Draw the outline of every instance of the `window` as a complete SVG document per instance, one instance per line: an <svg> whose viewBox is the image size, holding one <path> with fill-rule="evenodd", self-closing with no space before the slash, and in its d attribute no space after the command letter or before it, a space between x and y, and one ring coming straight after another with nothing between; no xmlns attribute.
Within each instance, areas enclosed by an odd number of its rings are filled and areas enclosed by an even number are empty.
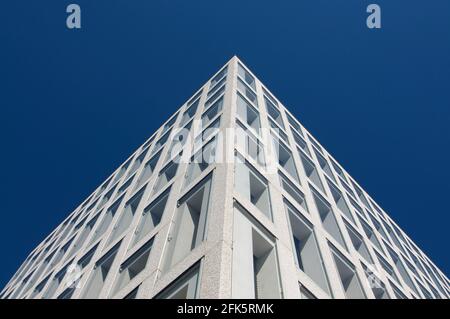
<svg viewBox="0 0 450 319"><path fill-rule="evenodd" d="M51 264L51 266L55 266L56 265L60 262L70 246L71 245L74 238L72 238L64 245L60 248L55 257L52 261Z"/></svg>
<svg viewBox="0 0 450 319"><path fill-rule="evenodd" d="M232 287L232 298L256 299L277 298L282 298L282 293L279 275L277 256L274 237L269 234L258 227L255 221L250 217L239 207L235 207L234 212L233 235Z"/></svg>
<svg viewBox="0 0 450 319"><path fill-rule="evenodd" d="M347 299L365 299L366 297L364 293L354 267L338 250L331 246L330 247L333 257L344 292Z"/></svg>
<svg viewBox="0 0 450 319"><path fill-rule="evenodd" d="M213 95L209 98L207 100L204 105L204 109L205 109L209 108L212 104L219 101L218 98L224 93L225 89L225 85L222 85L220 89ZM220 99L222 99L221 97Z"/></svg>
<svg viewBox="0 0 450 319"><path fill-rule="evenodd" d="M213 88L217 82L218 83L227 73L227 66L226 66L216 74L211 81L210 86L210 88Z"/></svg>
<svg viewBox="0 0 450 319"><path fill-rule="evenodd" d="M417 294L418 294L418 292L408 272L400 258L389 246L386 246L389 253L398 271L406 284Z"/></svg>
<svg viewBox="0 0 450 319"><path fill-rule="evenodd" d="M284 175L281 171L278 171L278 173L280 181L281 186L305 211L309 213L306 201L305 200L304 194Z"/></svg>
<svg viewBox="0 0 450 319"><path fill-rule="evenodd" d="M267 181L240 156L236 156L235 161L235 190L242 195L261 211L265 215L270 219L272 219L272 215L271 208L268 185Z"/></svg>
<svg viewBox="0 0 450 319"><path fill-rule="evenodd" d="M80 259L77 263L78 266L82 269L84 269L91 261L98 247L98 244L92 248L82 257Z"/></svg>
<svg viewBox="0 0 450 319"><path fill-rule="evenodd" d="M322 258L317 243L315 235L313 230L313 226L302 217L300 213L287 203L285 203L288 216L288 219L291 232L292 243L295 254L295 261L298 267L316 283L321 288L328 294L330 294L330 289L324 268Z"/></svg>
<svg viewBox="0 0 450 319"><path fill-rule="evenodd" d="M238 120L237 120L236 126L235 139L236 145L244 152L248 155L260 165L265 167L265 161L263 145L262 144L257 137Z"/></svg>
<svg viewBox="0 0 450 319"><path fill-rule="evenodd" d="M104 284L107 278L116 256L120 246L121 241L112 248L102 257L96 262L94 269L91 276L86 284L86 287L83 294L83 299L93 299L98 298L102 290Z"/></svg>
<svg viewBox="0 0 450 319"><path fill-rule="evenodd" d="M336 205L343 214L353 223L355 223L355 221L349 208L342 194L337 187L335 187L331 181L327 179L327 182L331 192L334 201L335 201Z"/></svg>
<svg viewBox="0 0 450 319"><path fill-rule="evenodd" d="M165 192L158 196L150 205L145 208L143 212L135 233L135 238L134 243L138 242L151 232L160 222L164 213L167 202L170 192L170 187Z"/></svg>
<svg viewBox="0 0 450 319"><path fill-rule="evenodd" d="M372 264L373 264L373 260L365 243L362 237L352 226L347 223L345 223L347 230L353 246L356 251L368 262Z"/></svg>
<svg viewBox="0 0 450 319"><path fill-rule="evenodd" d="M366 276L367 282L372 291L374 295L375 299L390 299L390 298L387 292L385 284L376 276L372 270L362 263L361 264L364 270Z"/></svg>
<svg viewBox="0 0 450 319"><path fill-rule="evenodd" d="M255 94L243 81L238 78L237 85L238 88L241 93L249 100L250 100L253 105L258 106L257 99L257 98Z"/></svg>
<svg viewBox="0 0 450 319"><path fill-rule="evenodd" d="M30 298L34 298L43 290L46 285L52 274L50 274L39 283L33 291L30 296ZM2 299L1 297L0 299Z"/></svg>
<svg viewBox="0 0 450 319"><path fill-rule="evenodd" d="M304 152L310 156L310 152L306 142L301 136L294 131L292 131L294 139L296 143Z"/></svg>
<svg viewBox="0 0 450 319"><path fill-rule="evenodd" d="M308 135L310 141L319 152L323 154L323 152L322 148L311 135Z"/></svg>
<svg viewBox="0 0 450 319"><path fill-rule="evenodd" d="M226 82L226 77L223 77L216 85L209 90L207 94L207 98L208 98L216 93L219 89L223 90L225 82ZM215 98L219 95L215 95L214 99Z"/></svg>
<svg viewBox="0 0 450 319"><path fill-rule="evenodd" d="M167 186L170 181L175 177L178 167L179 164L173 161L171 161L164 168L163 167L159 173L159 175L154 187L154 193L156 193L160 191L163 187Z"/></svg>
<svg viewBox="0 0 450 319"><path fill-rule="evenodd" d="M162 136L157 142L154 146L152 151L152 155L154 154L163 147L168 140L169 139L171 130L170 130Z"/></svg>
<svg viewBox="0 0 450 319"><path fill-rule="evenodd" d="M286 113L288 120L289 123L294 130L296 130L292 132L294 133L294 132L298 135L301 135L303 138L303 134L302 131L301 126L294 117L290 115L290 114L286 112Z"/></svg>
<svg viewBox="0 0 450 319"><path fill-rule="evenodd" d="M101 237L106 231L109 227L120 205L123 198L123 195L122 197L118 199L115 203L110 206L104 216L101 222L97 227L91 240L90 243L93 243Z"/></svg>
<svg viewBox="0 0 450 319"><path fill-rule="evenodd" d="M372 243L375 247L377 247L382 253L383 251L383 250L378 239L375 234L373 230L366 222L361 219L360 220L361 224L364 231L367 237Z"/></svg>
<svg viewBox="0 0 450 319"><path fill-rule="evenodd" d="M121 236L129 227L133 219L141 201L144 190L141 190L130 199L125 205L120 217L116 223L112 231L109 241L111 243Z"/></svg>
<svg viewBox="0 0 450 319"><path fill-rule="evenodd" d="M255 109L253 106L251 106L238 92L237 97L237 113L240 119L258 133L260 128L260 121L259 114Z"/></svg>
<svg viewBox="0 0 450 319"><path fill-rule="evenodd" d="M165 269L167 270L172 266L180 261L190 252L194 249L204 240L208 210L212 175L209 175L179 200L177 214L167 247Z"/></svg>
<svg viewBox="0 0 450 319"><path fill-rule="evenodd" d="M94 227L97 221L100 214L99 212L96 216L95 216L89 221L81 232L79 236L72 247L72 252L68 255L71 255L78 251L84 244L89 235Z"/></svg>
<svg viewBox="0 0 450 319"><path fill-rule="evenodd" d="M188 185L192 182L204 172L210 165L215 163L216 157L216 137L210 140L207 144L203 145L202 148L193 155L187 169L186 178L186 185Z"/></svg>
<svg viewBox="0 0 450 319"><path fill-rule="evenodd" d="M117 172L114 178L114 182L118 181L125 173L127 170L127 169L131 162L131 159L130 159L121 167L120 168Z"/></svg>
<svg viewBox="0 0 450 319"><path fill-rule="evenodd" d="M344 241L336 219L331 207L322 196L313 190L312 192L313 196L322 224L325 229L338 243L342 245L342 247L347 248Z"/></svg>
<svg viewBox="0 0 450 319"><path fill-rule="evenodd" d="M387 274L391 276L397 282L399 282L398 278L393 268L388 262L385 258L382 257L379 253L375 251L375 253L380 264Z"/></svg>
<svg viewBox="0 0 450 319"><path fill-rule="evenodd" d="M358 196L362 202L363 202L366 207L370 208L370 206L367 199L366 198L361 188L352 181L352 184L358 195Z"/></svg>
<svg viewBox="0 0 450 319"><path fill-rule="evenodd" d="M239 62L238 65L238 74L246 83L248 85L254 90L256 91L255 79L254 78Z"/></svg>
<svg viewBox="0 0 450 319"><path fill-rule="evenodd" d="M52 298L54 294L60 285L62 283L67 271L68 267L72 264L73 260L69 262L54 276L54 277L50 283L46 291L43 296L44 299L48 299Z"/></svg>
<svg viewBox="0 0 450 319"><path fill-rule="evenodd" d="M299 183L299 180L296 167L294 161L294 159L290 150L279 140L276 137L272 136L272 144L275 152L277 156L278 163L284 170Z"/></svg>
<svg viewBox="0 0 450 319"><path fill-rule="evenodd" d="M100 202L98 207L100 208L101 207L106 203L109 201L113 194L115 190L116 186L113 186L103 197Z"/></svg>
<svg viewBox="0 0 450 319"><path fill-rule="evenodd" d="M147 264L149 257L153 241L151 240L140 248L120 266L119 273L116 284L115 288L115 292L121 291L119 290L124 287L134 278L140 274L145 268Z"/></svg>
<svg viewBox="0 0 450 319"><path fill-rule="evenodd" d="M182 126L189 122L195 115L197 111L200 99L197 99L193 104L189 106L187 110L183 113L183 116L181 120L180 126Z"/></svg>
<svg viewBox="0 0 450 319"><path fill-rule="evenodd" d="M319 175L315 166L312 161L308 159L306 155L305 155L300 151L299 153L303 166L305 173L307 176L313 183L316 186L324 193L325 193L324 188Z"/></svg>
<svg viewBox="0 0 450 319"><path fill-rule="evenodd" d="M160 155L161 155L161 151L155 155L146 163L136 184L135 190L136 189L137 189L145 183L150 177L154 171L155 168L158 162Z"/></svg>
<svg viewBox="0 0 450 319"><path fill-rule="evenodd" d="M200 264L198 263L189 269L171 284L159 294L154 299L194 299L198 298L198 289L200 269Z"/></svg>
<svg viewBox="0 0 450 319"><path fill-rule="evenodd" d="M272 102L265 96L264 98L267 112L272 119L283 129L284 129L284 126L281 114L280 112Z"/></svg>
<svg viewBox="0 0 450 319"><path fill-rule="evenodd" d="M330 166L325 158L314 149L314 151L315 153L321 168L322 168L326 175L334 182L336 182Z"/></svg>
<svg viewBox="0 0 450 319"><path fill-rule="evenodd" d="M201 118L202 120L202 127L206 127L222 110L223 104L223 98L221 98L211 106L207 111L203 113Z"/></svg>

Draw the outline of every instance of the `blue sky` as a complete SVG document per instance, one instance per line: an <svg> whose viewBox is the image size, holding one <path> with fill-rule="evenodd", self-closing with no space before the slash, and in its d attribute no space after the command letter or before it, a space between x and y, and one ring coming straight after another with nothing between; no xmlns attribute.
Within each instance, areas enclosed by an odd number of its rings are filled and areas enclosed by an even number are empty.
<svg viewBox="0 0 450 319"><path fill-rule="evenodd" d="M367 0L248 1L171 1L117 0L29 1L17 0L3 3L0 13L0 73L1 199L0 248L2 256L0 267L0 286L4 285L32 249L53 229L148 137L197 89L234 54L238 55L367 191L398 223L444 272L450 273L450 257L448 253L450 133L450 2L446 0L422 1L375 1L382 7L382 30L368 30L365 25ZM82 29L74 31L65 27L65 7L72 2L80 4L82 11Z"/></svg>

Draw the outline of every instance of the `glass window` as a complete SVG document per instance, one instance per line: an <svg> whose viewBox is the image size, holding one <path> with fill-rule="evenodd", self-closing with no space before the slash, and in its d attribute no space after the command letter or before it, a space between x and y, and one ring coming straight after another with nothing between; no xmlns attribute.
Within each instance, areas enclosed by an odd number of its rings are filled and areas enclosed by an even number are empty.
<svg viewBox="0 0 450 319"><path fill-rule="evenodd" d="M159 294L154 299L194 299L198 298L198 288L199 280L200 264L198 263L188 270L177 279Z"/></svg>
<svg viewBox="0 0 450 319"><path fill-rule="evenodd" d="M235 160L235 190L242 195L265 215L272 220L272 216L270 200L268 184L264 177L255 171L241 156L237 156Z"/></svg>
<svg viewBox="0 0 450 319"><path fill-rule="evenodd" d="M252 106L238 93L237 96L237 113L240 119L250 127L255 130L255 132L259 133L260 125L260 121L259 114L256 109Z"/></svg>
<svg viewBox="0 0 450 319"><path fill-rule="evenodd" d="M94 299L98 298L101 292L105 282L107 278L116 256L120 246L121 241L112 248L102 257L96 262L95 266L90 278L86 284L82 297L84 299Z"/></svg>
<svg viewBox="0 0 450 319"><path fill-rule="evenodd" d="M331 246L330 247L333 257L344 292L347 299L367 299L364 293L354 267L338 250Z"/></svg>
<svg viewBox="0 0 450 319"><path fill-rule="evenodd" d="M178 209L174 225L171 231L170 240L167 247L166 257L165 270L169 269L184 258L204 240L210 195L211 182L212 174L209 175L179 200L178 205Z"/></svg>
<svg viewBox="0 0 450 319"><path fill-rule="evenodd" d="M303 218L301 214L290 205L285 203L288 216L288 219L291 232L292 243L295 254L295 261L298 267L306 274L321 288L328 294L330 294L330 290L328 280L323 265L323 261L317 243L315 235L313 230L313 226Z"/></svg>
<svg viewBox="0 0 450 319"><path fill-rule="evenodd" d="M222 110L223 104L223 98L221 98L211 106L207 111L203 113L202 118L202 127L206 127Z"/></svg>
<svg viewBox="0 0 450 319"><path fill-rule="evenodd" d="M255 79L254 78L239 62L238 64L238 73L239 75L246 83L248 85L254 90L256 91Z"/></svg>
<svg viewBox="0 0 450 319"><path fill-rule="evenodd" d="M170 181L175 177L179 164L173 161L171 161L160 171L159 175L154 187L154 194L155 194L161 190L166 186L167 186Z"/></svg>
<svg viewBox="0 0 450 319"><path fill-rule="evenodd" d="M284 129L284 125L280 111L276 108L274 104L265 97L264 98L266 106L266 109L270 117L283 129Z"/></svg>
<svg viewBox="0 0 450 319"><path fill-rule="evenodd" d="M120 266L118 277L116 282L115 291L116 292L120 291L120 289L126 286L130 282L144 270L147 264L150 254L153 242L152 239L140 248Z"/></svg>
<svg viewBox="0 0 450 319"><path fill-rule="evenodd" d="M281 187L302 207L305 211L309 213L307 205L305 199L304 194L280 171L278 171Z"/></svg>
<svg viewBox="0 0 450 319"><path fill-rule="evenodd" d="M278 259L275 245L275 241L274 237L263 230L241 207L235 207L234 212L233 235L233 247L232 251L233 255L232 268L232 298L251 299L281 298L282 294L278 266Z"/></svg>

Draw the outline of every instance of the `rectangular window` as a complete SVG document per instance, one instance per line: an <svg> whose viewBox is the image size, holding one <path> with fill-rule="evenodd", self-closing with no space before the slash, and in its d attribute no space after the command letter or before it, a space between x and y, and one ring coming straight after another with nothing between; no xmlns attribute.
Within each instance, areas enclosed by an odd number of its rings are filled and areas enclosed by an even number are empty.
<svg viewBox="0 0 450 319"><path fill-rule="evenodd" d="M223 98L221 98L211 106L207 111L203 113L201 118L202 120L202 126L203 128L207 126L222 110L223 104Z"/></svg>
<svg viewBox="0 0 450 319"><path fill-rule="evenodd" d="M39 283L36 287L31 294L29 298L34 298L43 290L46 285L52 274L50 274ZM2 299L1 297L0 299Z"/></svg>
<svg viewBox="0 0 450 319"><path fill-rule="evenodd" d="M417 294L418 294L418 292L414 284L412 279L408 273L408 272L400 258L389 246L386 246L389 253L398 271L406 284Z"/></svg>
<svg viewBox="0 0 450 319"><path fill-rule="evenodd" d="M331 181L327 179L327 182L331 192L334 201L335 201L336 205L343 214L353 223L355 223L355 221L349 208L342 194L338 188L334 186L334 185Z"/></svg>
<svg viewBox="0 0 450 319"><path fill-rule="evenodd" d="M354 267L338 250L331 246L330 247L333 257L344 292L347 299L367 299L364 293Z"/></svg>
<svg viewBox="0 0 450 319"><path fill-rule="evenodd" d="M164 168L163 167L159 173L159 175L154 187L154 194L158 193L161 190L168 185L168 184L175 176L179 165L177 162L171 161Z"/></svg>
<svg viewBox="0 0 450 319"><path fill-rule="evenodd" d="M118 277L115 285L115 292L117 292L124 287L130 282L144 270L147 264L150 254L152 246L153 241L152 239L140 248L120 266Z"/></svg>
<svg viewBox="0 0 450 319"><path fill-rule="evenodd" d="M256 94L241 80L238 77L237 85L238 89L251 103L257 107L258 106Z"/></svg>
<svg viewBox="0 0 450 319"><path fill-rule="evenodd" d="M334 182L336 182L335 178L333 174L330 166L325 158L325 157L320 154L314 149L317 159L320 165L320 166L327 176Z"/></svg>
<svg viewBox="0 0 450 319"><path fill-rule="evenodd" d="M367 237L372 243L372 244L382 252L383 252L383 250L380 243L373 230L366 222L361 219L359 219L361 223L363 229Z"/></svg>
<svg viewBox="0 0 450 319"><path fill-rule="evenodd" d="M236 122L235 141L237 146L244 152L248 155L256 162L261 166L265 166L265 162L264 149L262 144L258 138L251 131L238 120Z"/></svg>
<svg viewBox="0 0 450 319"><path fill-rule="evenodd" d="M160 195L149 205L144 209L143 213L135 232L135 238L134 243L138 242L155 229L155 228L160 222L164 213L171 188L169 188Z"/></svg>
<svg viewBox="0 0 450 319"><path fill-rule="evenodd" d="M254 78L239 62L238 65L238 74L246 83L248 85L255 91L256 91L255 79Z"/></svg>
<svg viewBox="0 0 450 319"><path fill-rule="evenodd" d="M218 103L223 100L223 96L222 96L225 91L225 85L222 85L220 89L213 95L209 98L207 100L204 105L204 109L206 110L206 109L210 108L211 105L216 105L214 104ZM219 98L220 96L220 100Z"/></svg>
<svg viewBox="0 0 450 319"><path fill-rule="evenodd" d="M166 133L157 141L152 150L152 155L154 154L164 146L168 140L169 139L171 130L170 130Z"/></svg>
<svg viewBox="0 0 450 319"><path fill-rule="evenodd" d="M177 112L176 114L171 117L166 123L163 128L161 135L170 130L171 127L175 124L178 114Z"/></svg>
<svg viewBox="0 0 450 319"><path fill-rule="evenodd" d="M46 291L43 296L44 299L48 299L52 298L54 294L63 281L64 278L66 274L68 267L72 264L73 260L69 262L59 271L59 272L55 274L54 278L51 281Z"/></svg>
<svg viewBox="0 0 450 319"><path fill-rule="evenodd" d="M79 251L79 250L84 244L86 240L90 234L96 223L99 217L100 213L99 213L95 216L89 221L81 232L79 236L72 247L72 252L68 255L72 255L75 253Z"/></svg>
<svg viewBox="0 0 450 319"><path fill-rule="evenodd" d="M94 299L98 298L101 292L105 282L107 278L116 256L120 246L121 241L112 248L102 257L96 262L94 269L89 280L86 284L85 289L82 296L83 299Z"/></svg>
<svg viewBox="0 0 450 319"><path fill-rule="evenodd" d="M331 207L322 196L313 190L312 192L313 196L322 224L324 228L338 243L342 245L342 247L347 248L344 241L340 230L334 213Z"/></svg>
<svg viewBox="0 0 450 319"><path fill-rule="evenodd" d="M275 246L275 239L269 234L258 227L255 221L244 212L241 208L235 207L234 213L232 279L232 298L256 299L277 298L282 298L282 293L278 267L277 254Z"/></svg>
<svg viewBox="0 0 450 319"><path fill-rule="evenodd" d="M106 232L110 225L119 207L124 196L123 196L114 202L107 210L101 222L97 227L90 241L90 243L94 243L96 241Z"/></svg>
<svg viewBox="0 0 450 319"><path fill-rule="evenodd" d="M330 290L329 285L325 271L323 267L323 261L317 243L316 237L312 225L303 218L300 213L287 203L285 203L288 216L289 226L290 226L292 242L295 254L295 261L298 267L316 283L321 288L328 294L330 294Z"/></svg>
<svg viewBox="0 0 450 319"><path fill-rule="evenodd" d="M375 299L390 299L390 298L387 292L385 284L374 274L374 272L362 263L361 264L364 270L368 284L370 287L374 295Z"/></svg>
<svg viewBox="0 0 450 319"><path fill-rule="evenodd" d="M307 155L311 156L310 153L309 149L305 140L298 134L294 131L292 131L294 139L296 143Z"/></svg>
<svg viewBox="0 0 450 319"><path fill-rule="evenodd" d="M250 127L255 130L256 133L259 134L260 124L260 119L258 111L250 104L249 104L245 98L243 98L238 92L237 97L237 114L241 120L245 123Z"/></svg>
<svg viewBox="0 0 450 319"><path fill-rule="evenodd" d="M211 173L178 201L178 209L176 217L167 247L166 255L165 270L169 269L184 258L204 240L205 236L206 225L209 203L212 175Z"/></svg>
<svg viewBox="0 0 450 319"><path fill-rule="evenodd" d="M210 85L210 89L214 87L225 75L226 77L227 71L228 66L226 66L216 74L211 81Z"/></svg>
<svg viewBox="0 0 450 319"><path fill-rule="evenodd" d="M199 150L193 155L187 169L185 185L189 185L192 182L204 172L211 164L214 165L216 161L216 152L217 142L215 136Z"/></svg>
<svg viewBox="0 0 450 319"><path fill-rule="evenodd" d="M314 185L320 189L324 194L326 192L325 191L316 167L310 159L300 151L299 153L304 170L307 177L312 181Z"/></svg>
<svg viewBox="0 0 450 319"><path fill-rule="evenodd" d="M183 113L183 116L181 120L180 126L182 126L189 122L195 115L197 111L200 99L199 97L193 104L189 106L187 110Z"/></svg>
<svg viewBox="0 0 450 319"><path fill-rule="evenodd" d="M280 140L273 136L272 137L272 142L273 148L277 157L278 163L286 172L288 172L291 177L293 177L296 182L299 183L299 180L296 165L295 167L294 159L291 152Z"/></svg>
<svg viewBox="0 0 450 319"><path fill-rule="evenodd" d="M200 273L200 263L197 263L178 278L171 284L160 293L153 299L198 299L198 289Z"/></svg>
<svg viewBox="0 0 450 319"><path fill-rule="evenodd" d="M235 161L235 190L242 195L265 215L272 220L272 216L270 200L268 184L265 178L254 169L240 156L236 156Z"/></svg>
<svg viewBox="0 0 450 319"><path fill-rule="evenodd" d="M161 154L161 150L149 160L145 165L140 175L136 184L135 189L137 189L145 183L151 176L158 162L159 158Z"/></svg>
<svg viewBox="0 0 450 319"><path fill-rule="evenodd" d="M398 278L393 268L386 259L382 257L379 253L375 251L375 253L380 264L387 274L391 276L397 283L399 282Z"/></svg>
<svg viewBox="0 0 450 319"><path fill-rule="evenodd" d="M280 111L277 108L267 97L264 97L266 108L267 112L269 115L277 124L279 126L283 129L284 129L284 125Z"/></svg>
<svg viewBox="0 0 450 319"><path fill-rule="evenodd" d="M305 211L305 212L309 213L309 212L305 198L303 192L302 192L280 171L278 171L281 187L302 207Z"/></svg>
<svg viewBox="0 0 450 319"><path fill-rule="evenodd" d="M125 205L121 214L112 231L109 241L109 244L113 242L117 239L128 229L131 224L142 198L144 190L141 190L130 199Z"/></svg>
<svg viewBox="0 0 450 319"><path fill-rule="evenodd" d="M92 248L82 257L80 259L77 263L78 266L82 269L86 268L87 265L89 265L98 247L98 244Z"/></svg>
<svg viewBox="0 0 450 319"><path fill-rule="evenodd" d="M350 224L346 223L345 223L347 230L353 246L356 251L368 262L373 265L373 260L365 243L362 237Z"/></svg>
<svg viewBox="0 0 450 319"><path fill-rule="evenodd" d="M286 112L286 113L288 120L288 121L291 126L295 131L293 131L297 134L302 136L303 138L303 134L302 131L301 126L294 117L290 115L290 114Z"/></svg>

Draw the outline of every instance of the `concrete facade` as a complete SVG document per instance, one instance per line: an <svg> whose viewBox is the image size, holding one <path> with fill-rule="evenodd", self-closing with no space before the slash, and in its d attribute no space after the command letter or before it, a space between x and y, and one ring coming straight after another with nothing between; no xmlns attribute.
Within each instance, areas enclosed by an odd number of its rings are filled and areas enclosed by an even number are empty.
<svg viewBox="0 0 450 319"><path fill-rule="evenodd" d="M233 57L115 172L32 252L0 294L1 298L308 298L448 298L450 293L449 279L433 263L272 94L237 57Z"/></svg>

